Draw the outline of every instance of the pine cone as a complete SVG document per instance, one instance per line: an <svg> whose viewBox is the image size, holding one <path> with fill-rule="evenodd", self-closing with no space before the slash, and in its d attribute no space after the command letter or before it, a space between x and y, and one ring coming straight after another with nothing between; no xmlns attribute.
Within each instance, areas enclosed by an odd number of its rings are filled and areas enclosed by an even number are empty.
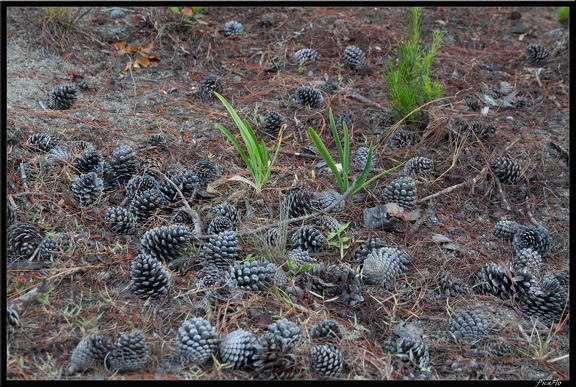
<svg viewBox="0 0 576 387"><path fill-rule="evenodd" d="M160 191L167 197L169 201L173 203L181 199L180 195L172 183L176 185L185 198L192 198L201 188L201 180L196 171L192 169L187 169L170 176L169 181L165 180L161 181L159 187Z"/></svg>
<svg viewBox="0 0 576 387"><path fill-rule="evenodd" d="M264 119L263 127L265 132L275 138L278 136L281 127L286 121L285 117L276 111L272 111L267 113Z"/></svg>
<svg viewBox="0 0 576 387"><path fill-rule="evenodd" d="M340 213L345 209L345 203L344 199L341 194L334 190L329 189L323 191L318 194L316 198L313 202L313 207L318 211L324 210L331 205L339 200L340 202L328 211L335 214Z"/></svg>
<svg viewBox="0 0 576 387"><path fill-rule="evenodd" d="M207 75L200 81L198 92L199 96L203 99L210 99L214 97L214 92L222 93L223 89L222 83L220 79L215 75Z"/></svg>
<svg viewBox="0 0 576 387"><path fill-rule="evenodd" d="M16 218L12 205L7 200L6 205L7 214L6 217L6 226L7 228L15 222Z"/></svg>
<svg viewBox="0 0 576 387"><path fill-rule="evenodd" d="M343 58L345 63L346 63L353 69L357 69L362 67L365 63L365 55L363 51L358 47L354 45L350 45L345 48L344 54Z"/></svg>
<svg viewBox="0 0 576 387"><path fill-rule="evenodd" d="M395 203L406 210L412 210L415 206L417 198L417 191L414 179L407 176L403 176L393 181L387 186L384 189L382 196L383 203Z"/></svg>
<svg viewBox="0 0 576 387"><path fill-rule="evenodd" d="M223 269L216 266L212 264L205 264L196 274L193 281L194 285L199 288L208 288L216 286L222 286L228 283L235 285L233 280L230 274L229 267Z"/></svg>
<svg viewBox="0 0 576 387"><path fill-rule="evenodd" d="M276 340L281 342L283 346L288 347L292 347L301 339L302 335L300 328L294 323L284 318L272 324L268 325L267 330L275 336Z"/></svg>
<svg viewBox="0 0 576 387"><path fill-rule="evenodd" d="M406 253L396 248L390 247L381 247L371 251L366 257L363 263L362 273L365 283L369 284L380 285L388 289L392 289L395 283L395 279L406 274L409 259Z"/></svg>
<svg viewBox="0 0 576 387"><path fill-rule="evenodd" d="M70 109L78 98L78 87L74 84L65 84L54 87L51 91L50 94L50 99L47 105L49 109L58 110L65 110Z"/></svg>
<svg viewBox="0 0 576 387"><path fill-rule="evenodd" d="M255 355L253 365L258 376L264 380L293 380L298 373L299 369L298 360L297 356L293 352L293 346L284 344L276 335L270 332L266 332L258 338L259 345L259 349Z"/></svg>
<svg viewBox="0 0 576 387"><path fill-rule="evenodd" d="M147 346L143 334L139 329L129 334L121 334L119 339L112 349L109 356L109 361L112 369L122 372L139 370L146 362L147 358Z"/></svg>
<svg viewBox="0 0 576 387"><path fill-rule="evenodd" d="M310 256L308 250L294 249L286 251L286 255L288 259L295 263L298 267L302 267L305 264L310 264L317 263L316 259Z"/></svg>
<svg viewBox="0 0 576 387"><path fill-rule="evenodd" d="M100 151L92 147L90 147L81 152L74 164L74 168L81 174L88 173L94 171L98 168L99 164L103 162L103 157Z"/></svg>
<svg viewBox="0 0 576 387"><path fill-rule="evenodd" d="M150 255L139 253L134 259L131 265L131 279L130 286L131 292L143 298L153 298L164 297L168 292L170 285L170 274L161 262Z"/></svg>
<svg viewBox="0 0 576 387"><path fill-rule="evenodd" d="M497 237L509 242L513 241L514 236L519 229L520 225L514 221L506 220L502 220L497 222L492 230L492 234Z"/></svg>
<svg viewBox="0 0 576 387"><path fill-rule="evenodd" d="M300 66L302 66L307 63L317 61L321 58L319 54L316 50L308 48L304 48L295 52L292 56L295 62Z"/></svg>
<svg viewBox="0 0 576 387"><path fill-rule="evenodd" d="M312 326L310 334L312 338L318 340L327 338L331 338L339 340L342 340L344 336L343 330L339 324L333 319L326 319L317 322Z"/></svg>
<svg viewBox="0 0 576 387"><path fill-rule="evenodd" d="M439 281L439 285L440 291L444 294L450 295L451 297L455 297L468 294L470 290L469 286L465 283L462 282L459 278L455 278L452 273L446 272L440 277Z"/></svg>
<svg viewBox="0 0 576 387"><path fill-rule="evenodd" d="M311 192L302 190L294 190L289 193L283 200L281 210L289 218L296 218L307 214L312 212L313 208L312 201L313 195Z"/></svg>
<svg viewBox="0 0 576 387"><path fill-rule="evenodd" d="M476 293L486 295L494 295L504 300L512 298L517 298L521 295L529 291L536 279L528 270L524 269L508 273L508 269L501 264L493 262L480 268L475 277L475 284L472 288Z"/></svg>
<svg viewBox="0 0 576 387"><path fill-rule="evenodd" d="M95 334L90 334L81 340L72 353L69 362L70 364L66 373L71 374L77 372L83 372L89 369L93 363L102 364L108 353L111 350L112 346L109 340L97 333Z"/></svg>
<svg viewBox="0 0 576 387"><path fill-rule="evenodd" d="M147 231L142 237L140 245L141 253L148 254L161 261L168 262L179 257L186 248L191 238L191 231L187 226L179 224L156 227Z"/></svg>
<svg viewBox="0 0 576 387"><path fill-rule="evenodd" d="M267 232L265 236L265 241L268 246L276 246L278 243L280 238L279 229L276 227L272 228L270 228Z"/></svg>
<svg viewBox="0 0 576 387"><path fill-rule="evenodd" d="M352 115L348 113L343 113L345 114L339 114L336 116L334 118L335 125L338 130L343 130L343 123L345 122L347 126L348 130L352 126L354 119Z"/></svg>
<svg viewBox="0 0 576 387"><path fill-rule="evenodd" d="M312 267L312 270L304 272L303 280L305 284L310 284L310 290L328 299L339 295L338 302L350 306L354 306L363 301L362 292L362 287L359 278L354 271L348 268L342 268L337 265L320 263Z"/></svg>
<svg viewBox="0 0 576 387"><path fill-rule="evenodd" d="M237 225L240 223L241 219L240 215L236 207L232 205L226 203L222 203L217 205L212 208L212 212L221 216L227 217L231 220L233 225Z"/></svg>
<svg viewBox="0 0 576 387"><path fill-rule="evenodd" d="M53 148L61 143L63 141L59 137L46 133L35 133L28 138L26 142L26 146L31 149L35 151L39 150L47 153Z"/></svg>
<svg viewBox="0 0 576 387"><path fill-rule="evenodd" d="M76 153L80 153L84 151L89 148L94 148L94 145L84 140L74 140L71 145L71 149Z"/></svg>
<svg viewBox="0 0 576 387"><path fill-rule="evenodd" d="M485 339L489 329L488 322L481 312L477 310L470 311L468 310L463 310L456 314L449 327L449 331L452 338L458 342L473 344L479 343Z"/></svg>
<svg viewBox="0 0 576 387"><path fill-rule="evenodd" d="M305 225L296 230L292 235L290 240L292 245L294 249L308 250L312 252L318 251L323 247L326 242L326 237L320 233L317 229L311 226Z"/></svg>
<svg viewBox="0 0 576 387"><path fill-rule="evenodd" d="M142 175L134 175L127 183L125 187L126 193L126 197L129 199L133 199L140 193L148 189L154 188L159 190L159 184L153 176L146 174Z"/></svg>
<svg viewBox="0 0 576 387"><path fill-rule="evenodd" d="M370 252L371 252L375 249L382 247L386 247L386 242L378 237L364 241L356 251L355 254L355 258L356 262L362 264Z"/></svg>
<svg viewBox="0 0 576 387"><path fill-rule="evenodd" d="M392 149L403 148L412 145L416 143L421 139L420 135L410 130L400 129L394 132L389 139L388 144Z"/></svg>
<svg viewBox="0 0 576 387"><path fill-rule="evenodd" d="M8 306L6 310L7 312L7 325L12 327L16 327L21 324L20 323L20 319L18 311L16 309L9 307Z"/></svg>
<svg viewBox="0 0 576 387"><path fill-rule="evenodd" d="M337 232L342 226L342 224L336 219L328 215L321 215L315 219L315 223L319 226L323 228L325 228L329 230L329 232Z"/></svg>
<svg viewBox="0 0 576 387"><path fill-rule="evenodd" d="M568 293L567 290L562 288L557 280L548 280L543 282L538 286L531 288L520 301L523 314L529 317L537 318L544 324L548 326L558 322L569 313Z"/></svg>
<svg viewBox="0 0 576 387"><path fill-rule="evenodd" d="M104 187L103 180L96 175L95 171L80 175L72 184L71 189L74 199L83 207L93 204L99 201L103 193Z"/></svg>
<svg viewBox="0 0 576 387"><path fill-rule="evenodd" d="M119 188L120 184L119 179L112 167L108 162L109 161L104 160L96 166L93 170L93 172L97 173L98 177L102 178L103 182L103 187L104 191L108 192L113 191Z"/></svg>
<svg viewBox="0 0 576 387"><path fill-rule="evenodd" d="M505 156L493 160L490 164L490 167L492 171L501 183L506 184L513 184L517 182L519 178L521 170L520 165L509 158Z"/></svg>
<svg viewBox="0 0 576 387"><path fill-rule="evenodd" d="M513 241L513 246L517 255L521 249L531 248L539 253L542 258L545 258L551 250L552 246L552 239L549 234L547 229L541 226L532 226L520 227L514 236Z"/></svg>
<svg viewBox="0 0 576 387"><path fill-rule="evenodd" d="M527 268L530 272L536 276L538 276L540 272L543 262L541 255L536 251L531 248L525 248L516 252L516 255L512 263L512 268L515 272Z"/></svg>
<svg viewBox="0 0 576 387"><path fill-rule="evenodd" d="M196 317L185 321L179 329L176 338L176 348L179 353L186 358L190 363L201 364L208 362L216 352L218 347L219 341L215 328L205 319L201 317Z"/></svg>
<svg viewBox="0 0 576 387"><path fill-rule="evenodd" d="M498 342L490 343L489 346L490 351L497 357L501 358L506 357L508 357L514 354L515 350L514 346L509 342L505 340L500 341L502 342Z"/></svg>
<svg viewBox="0 0 576 387"><path fill-rule="evenodd" d="M240 36L244 33L244 28L242 24L236 21L232 20L225 23L223 33L224 31L224 36L228 37L235 36Z"/></svg>
<svg viewBox="0 0 576 387"><path fill-rule="evenodd" d="M238 329L225 335L221 340L219 344L218 352L221 362L231 364L233 369L240 369L252 363L256 354L260 348L257 338L250 333L242 329Z"/></svg>
<svg viewBox="0 0 576 387"><path fill-rule="evenodd" d="M176 209L173 211L173 215L171 219L172 223L191 224L190 225L194 223L194 218L195 218L194 214L190 213L186 208L179 208L181 209Z"/></svg>
<svg viewBox="0 0 576 387"><path fill-rule="evenodd" d="M167 144L167 140L163 134L159 133L153 133L155 134L151 134L147 141L148 145L152 147L161 148L166 148Z"/></svg>
<svg viewBox="0 0 576 387"><path fill-rule="evenodd" d="M409 159L405 164L403 168L404 175L415 175L421 172L430 170L433 165L433 161L428 158L417 156Z"/></svg>
<svg viewBox="0 0 576 387"><path fill-rule="evenodd" d="M73 157L73 152L67 145L63 144L59 144L51 149L44 157L45 164L44 168L46 169L55 167L56 166L62 166L69 163Z"/></svg>
<svg viewBox="0 0 576 387"><path fill-rule="evenodd" d="M148 155L145 159L140 162L138 170L141 175L149 175L154 177L158 182L159 178L161 181L161 173L164 173L165 169L164 165L159 158L153 158Z"/></svg>
<svg viewBox="0 0 576 387"><path fill-rule="evenodd" d="M419 369L423 369L428 367L430 359L428 345L423 341L407 337L401 337L400 340L384 342L383 347L402 359L404 362L408 362Z"/></svg>
<svg viewBox="0 0 576 387"><path fill-rule="evenodd" d="M111 169L112 173L116 178L118 183L121 184L125 183L137 172L137 165L135 155L135 153L131 147L126 145L121 145L113 150L106 160L110 169Z"/></svg>
<svg viewBox="0 0 576 387"><path fill-rule="evenodd" d="M339 348L331 343L326 343L324 344L320 344L311 348L310 353L310 357L312 369L322 376L333 377L339 377L343 363L343 357Z"/></svg>
<svg viewBox="0 0 576 387"><path fill-rule="evenodd" d="M353 163L355 168L360 171L363 170L368 160L369 147L361 147L357 149L354 159Z"/></svg>
<svg viewBox="0 0 576 387"><path fill-rule="evenodd" d="M242 264L236 263L230 267L230 272L231 276L236 282L238 288L250 291L264 291L273 284L277 268L275 264L270 262L263 262L254 261L250 262L246 262Z"/></svg>
<svg viewBox="0 0 576 387"><path fill-rule="evenodd" d="M129 212L134 216L138 218L137 220L141 223L147 219L150 215L168 205L169 202L165 195L157 188L149 188L151 189L146 189L138 193L131 202L129 208Z"/></svg>
<svg viewBox="0 0 576 387"><path fill-rule="evenodd" d="M21 258L26 259L32 256L32 255L40 245L42 242L43 238L38 229L33 224L22 222L16 222L9 226L6 232L7 253L8 263Z"/></svg>
<svg viewBox="0 0 576 387"><path fill-rule="evenodd" d="M61 252L60 245L52 236L46 236L40 244L40 256L46 259L51 261L56 258L55 253Z"/></svg>
<svg viewBox="0 0 576 387"><path fill-rule="evenodd" d="M238 245L238 239L236 233L230 230L221 232L214 237L209 238L209 241L204 244L199 258L203 261L203 265L207 265L212 264L221 269L228 269L229 266L233 265L238 255L240 249Z"/></svg>
<svg viewBox="0 0 576 387"><path fill-rule="evenodd" d="M321 92L313 87L307 86L301 86L296 90L294 98L294 103L303 105L308 106L314 108L320 107L324 104L324 99Z"/></svg>
<svg viewBox="0 0 576 387"><path fill-rule="evenodd" d="M534 65L538 66L542 66L546 64L551 55L549 50L543 46L537 43L533 43L528 45L525 49L525 56L528 63Z"/></svg>
<svg viewBox="0 0 576 387"><path fill-rule="evenodd" d="M212 182L218 179L218 177L222 175L224 171L223 167L209 160L198 160L194 165L194 170L195 170L199 180L199 187L202 189L206 189L207 185Z"/></svg>
<svg viewBox="0 0 576 387"><path fill-rule="evenodd" d="M218 234L222 232L227 230L231 230L234 228L234 224L232 222L229 217L223 216L218 216L213 218L208 225L206 233L207 235L211 235Z"/></svg>

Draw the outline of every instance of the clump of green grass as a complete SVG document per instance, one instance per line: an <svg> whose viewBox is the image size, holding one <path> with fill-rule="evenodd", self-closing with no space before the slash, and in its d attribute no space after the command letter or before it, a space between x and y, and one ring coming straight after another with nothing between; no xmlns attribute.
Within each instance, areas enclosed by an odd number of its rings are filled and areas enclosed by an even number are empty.
<svg viewBox="0 0 576 387"><path fill-rule="evenodd" d="M557 15L557 18L558 22L564 26L567 26L569 22L569 11L570 7L559 7Z"/></svg>
<svg viewBox="0 0 576 387"><path fill-rule="evenodd" d="M89 11L78 7L46 7L45 10L47 18L46 22L53 24L65 30L69 30L75 27L80 19Z"/></svg>
<svg viewBox="0 0 576 387"><path fill-rule="evenodd" d="M442 96L443 90L439 82L431 82L432 65L440 48L443 35L442 33L435 33L431 44L427 50L421 45L422 27L422 8L413 6L410 11L410 20L408 28L410 39L399 46L397 50L398 65L395 70L393 60L389 60L389 67L381 69L383 76L389 88L393 112L398 120L404 118L409 122L414 122L418 120L421 114L419 107Z"/></svg>

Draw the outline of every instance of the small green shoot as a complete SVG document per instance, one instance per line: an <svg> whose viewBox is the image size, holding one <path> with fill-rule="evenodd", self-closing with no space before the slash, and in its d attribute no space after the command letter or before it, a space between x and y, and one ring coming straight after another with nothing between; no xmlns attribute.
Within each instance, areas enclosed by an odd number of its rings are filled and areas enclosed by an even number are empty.
<svg viewBox="0 0 576 387"><path fill-rule="evenodd" d="M351 246L351 243L347 243L352 239L346 235L342 235L343 231L350 225L350 221L346 223L342 224L338 230L329 233L326 239L329 245L338 248L340 253L340 260L343 261L346 250Z"/></svg>
<svg viewBox="0 0 576 387"><path fill-rule="evenodd" d="M559 7L557 17L558 22L564 26L567 26L569 22L569 11L570 7Z"/></svg>
<svg viewBox="0 0 576 387"><path fill-rule="evenodd" d="M202 13L199 13L201 7L197 6L198 7L186 7L181 9L178 7L169 7L170 11L181 16L181 24L187 24L191 25L195 24L196 20L202 17Z"/></svg>

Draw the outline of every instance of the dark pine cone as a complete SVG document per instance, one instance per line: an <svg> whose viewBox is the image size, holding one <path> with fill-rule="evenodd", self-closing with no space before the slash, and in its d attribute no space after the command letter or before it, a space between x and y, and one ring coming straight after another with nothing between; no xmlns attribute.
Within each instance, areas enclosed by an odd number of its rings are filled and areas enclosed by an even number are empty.
<svg viewBox="0 0 576 387"><path fill-rule="evenodd" d="M191 213L185 208L180 208L174 210L172 218L172 223L193 224L195 216Z"/></svg>
<svg viewBox="0 0 576 387"><path fill-rule="evenodd" d="M399 129L394 132L388 141L388 145L392 148L396 149L397 148L403 148L416 143L421 139L420 135L410 130L403 129Z"/></svg>
<svg viewBox="0 0 576 387"><path fill-rule="evenodd" d="M343 329L341 327L334 319L325 319L318 322L312 326L310 334L312 338L318 340L328 338L332 338L340 340L343 339L344 335Z"/></svg>
<svg viewBox="0 0 576 387"><path fill-rule="evenodd" d="M294 249L307 250L314 252L319 251L323 247L326 242L326 237L320 233L317 229L311 226L305 225L296 230L292 235L290 240L292 244Z"/></svg>
<svg viewBox="0 0 576 387"><path fill-rule="evenodd" d="M300 66L302 66L307 63L317 61L321 58L319 54L316 50L308 48L304 48L295 52L292 57L293 57L294 61Z"/></svg>
<svg viewBox="0 0 576 387"><path fill-rule="evenodd" d="M300 328L294 323L284 318L272 324L268 325L267 330L275 336L276 340L281 342L284 347L293 347L300 339L302 335Z"/></svg>
<svg viewBox="0 0 576 387"><path fill-rule="evenodd" d="M212 358L212 354L216 353L218 347L219 341L215 328L205 319L201 317L196 317L185 321L179 329L176 338L176 345L177 351L191 363L200 364L205 363Z"/></svg>
<svg viewBox="0 0 576 387"><path fill-rule="evenodd" d="M7 200L6 205L7 214L6 217L6 227L8 227L14 223L16 219L15 215L14 210L11 204Z"/></svg>
<svg viewBox="0 0 576 387"><path fill-rule="evenodd" d="M126 145L121 145L113 150L106 160L110 168L120 184L126 183L137 171L137 164L135 156L135 153L131 147Z"/></svg>
<svg viewBox="0 0 576 387"><path fill-rule="evenodd" d="M143 334L139 329L129 334L121 334L119 340L113 347L108 358L112 369L122 372L139 370L146 362L147 358L147 346Z"/></svg>
<svg viewBox="0 0 576 387"><path fill-rule="evenodd" d="M179 257L186 248L190 240L191 235L191 231L187 226L179 224L156 227L143 234L140 245L142 253L150 255L164 262L168 262Z"/></svg>
<svg viewBox="0 0 576 387"><path fill-rule="evenodd" d="M157 181L161 179L161 175L165 170L165 166L159 158L155 158L148 156L140 162L138 170L141 175L147 174L153 176Z"/></svg>
<svg viewBox="0 0 576 387"><path fill-rule="evenodd" d="M310 290L328 299L339 295L338 302L350 306L354 306L363 301L362 288L359 278L354 271L346 267L342 268L337 265L320 263L312 267L312 270L304 272L304 284L310 284Z"/></svg>
<svg viewBox="0 0 576 387"><path fill-rule="evenodd" d="M231 364L233 369L239 369L244 367L253 362L255 356L260 348L257 338L250 333L242 329L238 329L225 335L221 340L219 344L218 352L221 362Z"/></svg>
<svg viewBox="0 0 576 387"><path fill-rule="evenodd" d="M430 170L433 165L433 161L425 157L418 156L410 158L404 165L403 170L405 175L415 175L421 172Z"/></svg>
<svg viewBox="0 0 576 387"><path fill-rule="evenodd" d="M78 87L74 84L64 84L55 87L51 90L50 95L50 99L47 105L49 109L58 110L66 110L71 108L75 102L78 97Z"/></svg>
<svg viewBox="0 0 576 387"><path fill-rule="evenodd" d="M323 191L318 194L315 200L313 200L313 206L317 211L323 210L339 200L341 201L328 211L336 214L343 212L345 205L345 201L341 194L334 190L329 189Z"/></svg>
<svg viewBox="0 0 576 387"><path fill-rule="evenodd" d="M236 263L230 267L230 272L231 276L236 282L238 288L250 291L263 291L273 284L277 269L276 264L269 262L263 262L254 261L250 262L246 262L242 264Z"/></svg>
<svg viewBox="0 0 576 387"><path fill-rule="evenodd" d="M131 277L130 288L132 293L144 298L153 298L164 297L168 292L170 285L170 274L161 262L149 255L140 253L134 259L131 265Z"/></svg>
<svg viewBox="0 0 576 387"><path fill-rule="evenodd" d="M311 192L303 190L293 190L283 199L281 211L286 214L288 218L296 218L307 214L312 212L313 208L312 201L313 195Z"/></svg>
<svg viewBox="0 0 576 387"><path fill-rule="evenodd" d="M266 332L258 338L259 345L259 349L255 356L253 365L258 376L264 380L293 380L298 373L298 358L293 352L294 349L292 345L287 345L274 334L270 332Z"/></svg>
<svg viewBox="0 0 576 387"><path fill-rule="evenodd" d="M381 247L371 251L366 257L363 263L362 275L366 284L380 285L388 289L394 288L395 279L404 275L407 269L409 258L403 251L393 247Z"/></svg>
<svg viewBox="0 0 576 387"><path fill-rule="evenodd" d="M548 326L554 323L558 323L562 318L568 314L569 308L568 294L567 289L563 288L558 280L556 278L543 281L539 286L534 286L520 301L523 314L530 317L538 318L543 323Z"/></svg>
<svg viewBox="0 0 576 387"><path fill-rule="evenodd" d="M134 175L127 183L125 188L126 192L126 197L130 199L134 199L138 194L148 189L153 188L159 189L159 184L155 178L151 175L145 174L143 175Z"/></svg>
<svg viewBox="0 0 576 387"><path fill-rule="evenodd" d="M343 123L346 123L348 129L351 129L350 128L353 123L354 119L352 115L348 113L342 113L344 114L339 114L336 116L334 118L335 125L337 129L342 130L343 130Z"/></svg>
<svg viewBox="0 0 576 387"><path fill-rule="evenodd" d="M212 212L221 216L227 217L231 220L234 225L238 225L241 219L240 215L236 207L230 204L226 203L222 203L217 205L212 208Z"/></svg>
<svg viewBox="0 0 576 387"><path fill-rule="evenodd" d="M200 83L198 92L199 96L203 99L210 99L214 97L214 92L221 94L223 90L222 82L220 80L216 75L208 75L203 78Z"/></svg>
<svg viewBox="0 0 576 387"><path fill-rule="evenodd" d="M368 160L369 147L361 147L357 149L354 159L353 163L355 168L360 171L363 170Z"/></svg>
<svg viewBox="0 0 576 387"><path fill-rule="evenodd" d="M313 87L307 86L301 86L296 90L294 98L294 103L303 105L308 106L314 108L320 107L324 104L324 99L321 92Z"/></svg>
<svg viewBox="0 0 576 387"><path fill-rule="evenodd" d="M540 66L544 65L548 60L551 55L548 49L541 45L536 43L532 43L527 46L525 50L525 55L527 62L533 65Z"/></svg>
<svg viewBox="0 0 576 387"><path fill-rule="evenodd" d="M552 246L552 239L549 234L547 229L541 226L521 226L514 236L513 241L513 246L517 254L522 249L530 248L539 253L542 258L545 258L551 250Z"/></svg>
<svg viewBox="0 0 576 387"><path fill-rule="evenodd" d="M345 47L344 55L343 58L345 63L347 63L351 68L356 69L362 67L365 63L365 55L363 51L359 47L352 45Z"/></svg>
<svg viewBox="0 0 576 387"><path fill-rule="evenodd" d="M280 237L280 233L279 228L275 227L274 228L270 228L267 232L265 236L265 242L270 246L275 246L278 244Z"/></svg>
<svg viewBox="0 0 576 387"><path fill-rule="evenodd" d="M206 233L207 235L211 235L218 234L224 231L233 229L234 225L229 217L223 216L217 216L212 219L208 225Z"/></svg>
<svg viewBox="0 0 576 387"><path fill-rule="evenodd" d="M504 300L517 297L529 291L536 279L528 270L524 269L518 271L510 272L504 265L493 262L480 268L475 277L475 284L472 288L476 293L486 295L494 295Z"/></svg>
<svg viewBox="0 0 576 387"><path fill-rule="evenodd" d="M63 144L59 144L53 148L46 154L44 158L45 162L45 168L51 168L57 166L61 166L69 163L73 156L73 151L67 145Z"/></svg>
<svg viewBox="0 0 576 387"><path fill-rule="evenodd" d="M310 357L312 369L322 376L333 377L339 377L343 363L343 357L340 349L336 346L329 343L324 344L320 344L311 348L310 353Z"/></svg>
<svg viewBox="0 0 576 387"><path fill-rule="evenodd" d="M417 196L417 191L414 179L407 176L403 176L391 182L389 185L384 188L382 195L382 199L384 203L394 203L406 210L412 210L416 204Z"/></svg>
<svg viewBox="0 0 576 387"><path fill-rule="evenodd" d="M53 148L60 144L63 140L58 137L47 133L35 133L28 138L26 142L26 146L35 151L39 150L45 152L49 152Z"/></svg>
<svg viewBox="0 0 576 387"><path fill-rule="evenodd" d="M512 268L515 272L520 270L526 267L533 275L538 276L539 275L543 262L541 255L536 251L531 248L525 248L517 251L512 264Z"/></svg>
<svg viewBox="0 0 576 387"><path fill-rule="evenodd" d="M439 287L442 294L446 294L452 297L456 297L461 295L465 295L469 293L470 289L468 285L452 275L450 272L446 272L440 277L439 282Z"/></svg>
<svg viewBox="0 0 576 387"><path fill-rule="evenodd" d="M463 310L456 314L449 327L449 331L454 340L465 343L475 344L485 339L489 328L487 320L480 311L476 310L471 311Z"/></svg>
<svg viewBox="0 0 576 387"><path fill-rule="evenodd" d="M384 342L383 347L393 353L404 361L412 364L412 366L423 369L428 367L430 359L428 346L425 342L408 337L401 337L400 340Z"/></svg>
<svg viewBox="0 0 576 387"><path fill-rule="evenodd" d="M109 340L100 336L100 334L90 334L81 340L72 353L70 357L67 373L71 374L77 372L83 372L89 369L93 363L102 364L108 353L111 350L112 346Z"/></svg>
<svg viewBox="0 0 576 387"><path fill-rule="evenodd" d="M378 237L364 241L356 251L355 254L355 260L359 263L363 263L369 253L378 248L382 247L386 247L386 242Z"/></svg>
<svg viewBox="0 0 576 387"><path fill-rule="evenodd" d="M329 232L337 232L342 226L342 224L336 219L331 216L327 215L321 215L315 219L315 223L319 226L323 228L325 228L329 230Z"/></svg>
<svg viewBox="0 0 576 387"><path fill-rule="evenodd" d="M497 222L492 230L492 234L497 237L506 241L512 242L515 234L519 230L520 226L517 222L508 220L502 220Z"/></svg>
<svg viewBox="0 0 576 387"><path fill-rule="evenodd" d="M204 244L200 254L200 258L204 266L209 265L214 265L221 269L228 269L235 261L238 256L239 249L237 236L234 231L228 230L222 232L214 237L209 238L209 241Z"/></svg>
<svg viewBox="0 0 576 387"><path fill-rule="evenodd" d="M36 250L42 242L43 238L36 226L32 224L23 222L16 222L9 226L6 231L7 255L8 261L11 262L20 258L29 258Z"/></svg>
<svg viewBox="0 0 576 387"><path fill-rule="evenodd" d="M165 195L157 188L149 188L137 194L130 204L129 211L132 215L137 217L138 222L142 222L148 218L152 214L158 210L169 204L169 202Z"/></svg>
<svg viewBox="0 0 576 387"><path fill-rule="evenodd" d="M225 36L227 37L236 36L240 36L243 34L244 28L242 24L236 21L232 20L232 21L225 22L223 31Z"/></svg>
<svg viewBox="0 0 576 387"><path fill-rule="evenodd" d="M205 189L208 184L218 179L219 175L220 177L224 171L223 167L209 160L198 160L194 165L194 169L196 172L199 179L199 184L200 188Z"/></svg>
<svg viewBox="0 0 576 387"><path fill-rule="evenodd" d="M16 309L9 307L7 307L7 325L12 327L16 327L20 324L20 320L18 311Z"/></svg>
<svg viewBox="0 0 576 387"><path fill-rule="evenodd" d="M302 267L305 264L312 264L317 263L317 260L309 255L309 252L306 250L297 249L294 249L286 251L286 255L288 259L295 263L298 267Z"/></svg>
<svg viewBox="0 0 576 387"><path fill-rule="evenodd" d="M514 354L515 350L514 346L509 342L505 340L503 340L499 342L490 343L489 346L490 351L499 358L508 357Z"/></svg>
<svg viewBox="0 0 576 387"><path fill-rule="evenodd" d="M278 136L281 126L286 123L286 119L279 113L275 111L272 111L267 113L264 119L263 127L265 132L275 138Z"/></svg>
<svg viewBox="0 0 576 387"><path fill-rule="evenodd" d="M490 167L492 171L501 183L506 184L513 184L517 182L520 175L521 169L520 165L506 156L504 156L494 160L490 163Z"/></svg>
<svg viewBox="0 0 576 387"><path fill-rule="evenodd" d="M98 168L99 164L103 162L103 157L100 151L92 147L90 147L81 152L74 164L75 169L81 173L88 173L94 171Z"/></svg>
<svg viewBox="0 0 576 387"><path fill-rule="evenodd" d="M61 252L60 244L51 236L46 236L42 241L40 245L40 255L44 258L53 261L56 257L54 253Z"/></svg>
<svg viewBox="0 0 576 387"><path fill-rule="evenodd" d="M173 203L180 200L181 197L174 185L175 184L185 198L190 198L194 196L201 187L201 180L197 173L194 169L188 169L172 175L169 179L171 181L165 180L161 181L159 188L162 193L167 197L169 201Z"/></svg>

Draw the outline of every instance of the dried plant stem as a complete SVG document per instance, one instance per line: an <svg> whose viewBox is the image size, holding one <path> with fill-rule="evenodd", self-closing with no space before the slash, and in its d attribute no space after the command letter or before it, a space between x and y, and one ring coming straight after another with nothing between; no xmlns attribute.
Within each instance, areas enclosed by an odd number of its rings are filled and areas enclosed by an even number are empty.
<svg viewBox="0 0 576 387"><path fill-rule="evenodd" d="M508 211L511 211L511 208L506 197L506 195L504 191L501 183L497 177L495 180L497 188L501 197L502 201L506 207L507 212Z"/></svg>
<svg viewBox="0 0 576 387"><path fill-rule="evenodd" d="M31 301L35 300L44 293L48 291L52 284L52 281L47 281L45 277L41 283L25 294L20 296L13 300L7 302L7 306L16 310L20 315L26 307Z"/></svg>
<svg viewBox="0 0 576 387"><path fill-rule="evenodd" d="M417 204L419 204L434 198L445 194L453 191L462 187L469 185L469 181L464 181L466 182L463 182L447 188L434 194L432 194L417 201ZM482 177L487 170L487 167L484 167L470 182L472 186L478 182Z"/></svg>

